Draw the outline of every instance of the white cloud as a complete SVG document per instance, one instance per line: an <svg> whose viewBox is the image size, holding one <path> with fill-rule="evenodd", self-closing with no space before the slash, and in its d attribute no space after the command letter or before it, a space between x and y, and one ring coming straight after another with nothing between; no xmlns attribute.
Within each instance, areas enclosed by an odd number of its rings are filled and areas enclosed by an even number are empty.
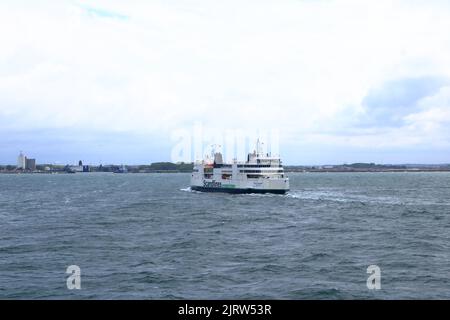
<svg viewBox="0 0 450 320"><path fill-rule="evenodd" d="M450 43L448 33L450 29L450 8L442 2L378 1L365 2L353 0L335 1L236 1L219 2L197 1L45 1L30 3L26 1L3 1L0 5L0 44L0 124L17 131L33 128L72 128L143 133L167 132L199 121L220 128L274 127L280 129L282 136L295 144L296 139L313 144L330 142L356 146L377 145L381 148L394 142L415 146L446 133L439 121L431 116L421 128L430 128L425 136L411 135L412 127L420 125L414 115L405 118L404 126L381 132L373 128L359 131L353 128L354 118L363 111L361 103L370 89L392 79L433 75L450 76ZM441 105L442 112L447 112L448 105ZM424 106L423 115L432 112Z"/></svg>

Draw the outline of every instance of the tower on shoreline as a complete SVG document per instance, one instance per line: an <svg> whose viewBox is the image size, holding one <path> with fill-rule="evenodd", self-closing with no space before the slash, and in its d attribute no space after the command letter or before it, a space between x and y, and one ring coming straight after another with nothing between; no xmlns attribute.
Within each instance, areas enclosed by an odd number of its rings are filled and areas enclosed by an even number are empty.
<svg viewBox="0 0 450 320"><path fill-rule="evenodd" d="M21 151L18 157L17 162L17 169L20 169L25 170L26 168L26 158L23 154L22 151Z"/></svg>

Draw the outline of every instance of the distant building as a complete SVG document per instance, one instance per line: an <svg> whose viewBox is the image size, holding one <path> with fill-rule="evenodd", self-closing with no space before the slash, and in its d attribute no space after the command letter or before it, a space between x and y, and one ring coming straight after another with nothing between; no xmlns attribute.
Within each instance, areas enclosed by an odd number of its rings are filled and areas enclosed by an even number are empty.
<svg viewBox="0 0 450 320"><path fill-rule="evenodd" d="M25 157L26 163L26 167L25 165L26 170L35 171L36 169L36 160L34 159L29 159Z"/></svg>
<svg viewBox="0 0 450 320"><path fill-rule="evenodd" d="M114 172L115 173L128 173L128 170L126 166L124 165L123 165L120 167L115 169Z"/></svg>
<svg viewBox="0 0 450 320"><path fill-rule="evenodd" d="M83 172L83 167L81 166L69 166L68 168L73 172Z"/></svg>
<svg viewBox="0 0 450 320"><path fill-rule="evenodd" d="M88 165L83 165L83 162L81 160L78 162L78 166L71 166L67 167L70 168L68 169L76 173L86 172L90 172L90 166Z"/></svg>
<svg viewBox="0 0 450 320"><path fill-rule="evenodd" d="M25 170L26 168L26 158L23 154L21 151L18 157L17 164L17 169L20 169Z"/></svg>
<svg viewBox="0 0 450 320"><path fill-rule="evenodd" d="M36 160L34 159L29 159L21 152L20 151L17 162L17 169L22 170L26 170L35 171L36 169Z"/></svg>

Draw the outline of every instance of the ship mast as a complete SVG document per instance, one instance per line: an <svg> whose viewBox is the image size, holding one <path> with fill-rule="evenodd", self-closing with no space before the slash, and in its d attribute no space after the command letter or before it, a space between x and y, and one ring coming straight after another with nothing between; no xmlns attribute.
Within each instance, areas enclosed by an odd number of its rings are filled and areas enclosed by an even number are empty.
<svg viewBox="0 0 450 320"><path fill-rule="evenodd" d="M258 137L256 147L256 153L257 157L259 157L263 155L262 146L265 143L261 142L260 141Z"/></svg>

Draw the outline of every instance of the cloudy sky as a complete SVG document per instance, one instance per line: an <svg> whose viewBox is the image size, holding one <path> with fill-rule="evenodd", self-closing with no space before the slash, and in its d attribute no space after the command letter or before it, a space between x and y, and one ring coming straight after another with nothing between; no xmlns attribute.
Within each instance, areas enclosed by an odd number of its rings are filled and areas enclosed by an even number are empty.
<svg viewBox="0 0 450 320"><path fill-rule="evenodd" d="M174 131L192 128L196 123L225 132L231 129L257 130L276 129L280 134L280 153L287 164L323 164L351 162L402 163L450 163L450 5L449 1L271 0L225 1L191 0L131 1L105 0L76 1L62 0L46 1L0 0L0 164L15 163L20 149L40 162L73 163L81 159L88 163L145 163L170 160Z"/></svg>

